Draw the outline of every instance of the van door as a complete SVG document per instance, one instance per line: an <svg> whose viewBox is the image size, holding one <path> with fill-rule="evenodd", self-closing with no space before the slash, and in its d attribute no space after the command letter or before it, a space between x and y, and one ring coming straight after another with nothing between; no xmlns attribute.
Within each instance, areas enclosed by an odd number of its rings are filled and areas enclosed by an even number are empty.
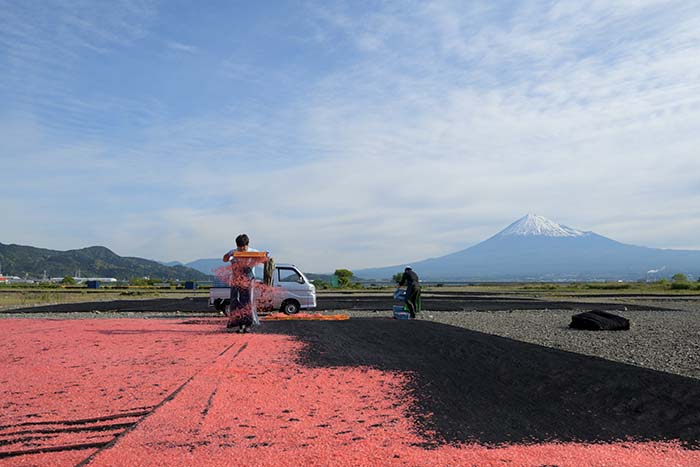
<svg viewBox="0 0 700 467"><path fill-rule="evenodd" d="M303 277L296 269L289 267L277 267L278 285L286 290L289 297L297 299L302 307L308 307L311 303L311 296L309 284L305 281Z"/></svg>

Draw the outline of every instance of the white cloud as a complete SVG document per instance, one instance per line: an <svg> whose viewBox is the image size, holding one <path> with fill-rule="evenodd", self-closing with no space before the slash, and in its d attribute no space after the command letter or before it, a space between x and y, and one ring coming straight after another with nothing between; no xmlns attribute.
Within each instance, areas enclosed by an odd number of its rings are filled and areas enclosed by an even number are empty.
<svg viewBox="0 0 700 467"><path fill-rule="evenodd" d="M174 41L164 41L167 48L180 52L189 53L193 53L198 52L199 48L193 45L185 44L180 42Z"/></svg>
<svg viewBox="0 0 700 467"><path fill-rule="evenodd" d="M105 185L114 188L104 196L113 206L122 187L124 210L69 218L89 230L95 243L105 243L121 253L180 261L219 256L239 232L248 232L256 246L312 271L387 265L449 253L483 240L527 212L536 212L575 228L593 230L621 241L651 246L700 248L697 240L700 160L697 156L700 122L700 9L684 3L674 9L658 2L571 2L534 3L513 11L498 10L491 2L390 2L358 15L351 7L314 9L314 42L348 54L348 58L315 79L312 91L274 107L258 101L241 113L222 109L174 121L156 109L144 117L145 127L130 141L118 145L96 133L81 145L73 142L61 151L46 151L56 136L32 125L2 134L33 134L36 145L25 149L26 164L46 161L51 166L88 159L94 173L108 169L109 173L93 183L83 177L77 186L96 190ZM265 71L231 58L217 71L225 76L258 84ZM152 107L121 101L112 104L120 112L143 113ZM16 239L28 230L13 206ZM95 220L114 217L112 225L95 228ZM79 118L82 104L71 100L72 116ZM42 171L39 182L51 186L50 173ZM342 42L353 44L351 54Z"/></svg>

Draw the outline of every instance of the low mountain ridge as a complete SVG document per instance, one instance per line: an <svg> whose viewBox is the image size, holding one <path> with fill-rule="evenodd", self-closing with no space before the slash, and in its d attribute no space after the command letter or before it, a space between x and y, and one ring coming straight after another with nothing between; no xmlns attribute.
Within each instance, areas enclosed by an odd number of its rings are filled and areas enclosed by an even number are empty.
<svg viewBox="0 0 700 467"><path fill-rule="evenodd" d="M185 266L195 269L205 274L214 275L216 270L220 268L225 265L222 258L213 258L209 259L200 259L190 262L186 263Z"/></svg>
<svg viewBox="0 0 700 467"><path fill-rule="evenodd" d="M44 270L49 277L73 276L79 270L81 275L85 277L114 277L121 280L127 280L134 277L150 277L167 280L208 280L208 275L194 269L183 266L167 266L151 260L135 257L121 257L104 246L94 246L73 250L61 251L14 244L7 245L0 243L0 263L4 274L19 276L43 277Z"/></svg>

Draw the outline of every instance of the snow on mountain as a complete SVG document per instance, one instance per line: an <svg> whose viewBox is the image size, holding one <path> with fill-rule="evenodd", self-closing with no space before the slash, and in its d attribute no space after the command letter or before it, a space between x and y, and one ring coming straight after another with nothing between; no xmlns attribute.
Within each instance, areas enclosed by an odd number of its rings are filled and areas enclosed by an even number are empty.
<svg viewBox="0 0 700 467"><path fill-rule="evenodd" d="M587 233L564 226L542 216L533 214L529 214L516 221L500 232L497 236L535 236L558 237L578 237L583 236Z"/></svg>

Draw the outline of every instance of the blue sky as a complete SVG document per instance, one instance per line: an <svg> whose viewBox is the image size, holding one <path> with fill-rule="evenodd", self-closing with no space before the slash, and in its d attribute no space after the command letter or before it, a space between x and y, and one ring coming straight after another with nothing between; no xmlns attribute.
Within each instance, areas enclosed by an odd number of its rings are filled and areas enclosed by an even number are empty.
<svg viewBox="0 0 700 467"><path fill-rule="evenodd" d="M656 247L700 249L700 3L687 1L388 1L202 2L129 0L97 1L0 1L0 241L59 249L104 245L123 255L184 261L223 255L239 232L248 232L255 246L311 271L381 266L450 253L481 241L528 212L630 243Z"/></svg>

